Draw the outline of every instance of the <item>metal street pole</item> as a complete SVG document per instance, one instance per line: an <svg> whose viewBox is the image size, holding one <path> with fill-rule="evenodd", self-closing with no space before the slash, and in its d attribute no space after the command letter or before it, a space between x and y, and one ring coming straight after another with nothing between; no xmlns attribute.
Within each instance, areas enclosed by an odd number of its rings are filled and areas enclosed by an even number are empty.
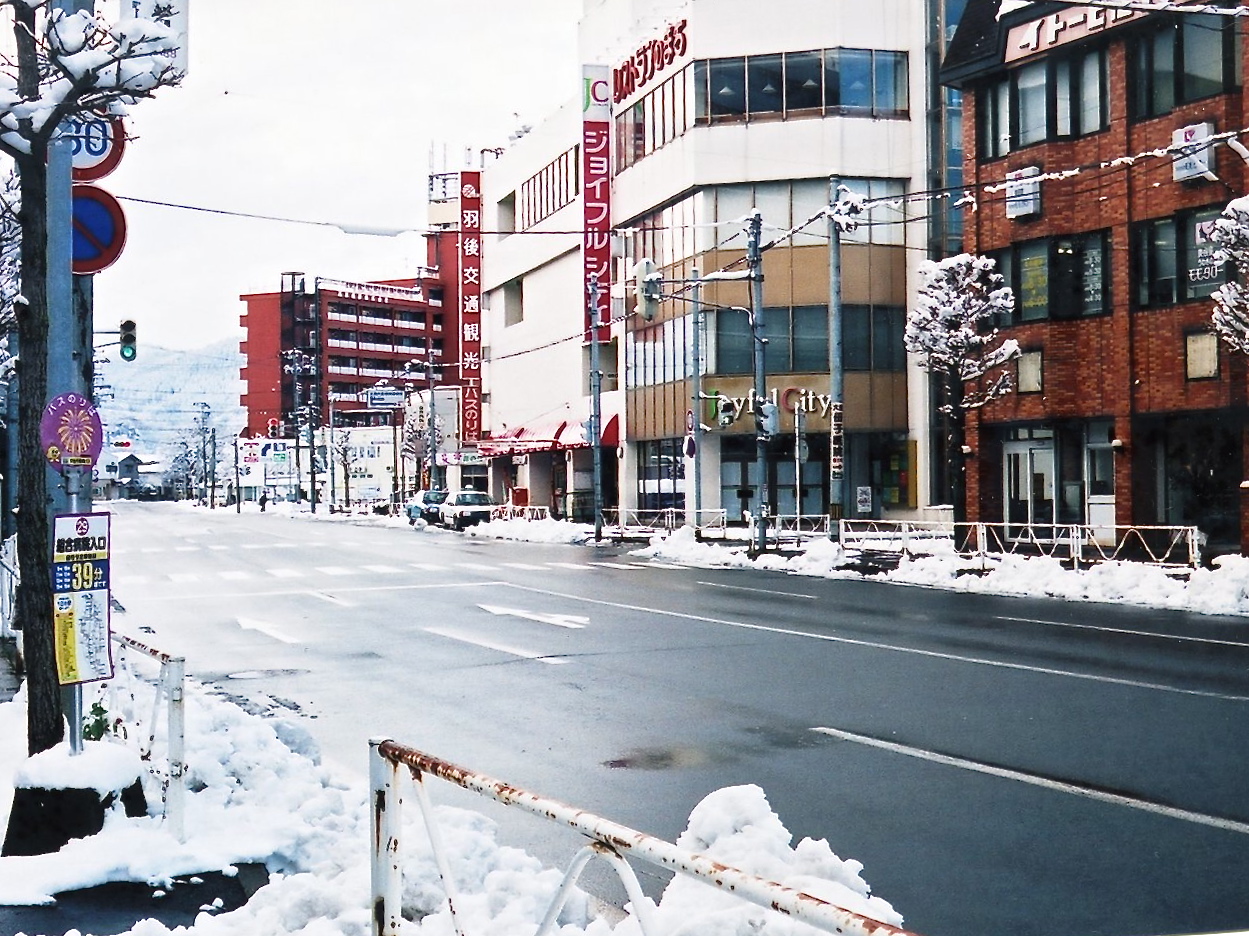
<svg viewBox="0 0 1249 936"><path fill-rule="evenodd" d="M593 500L595 541L600 542L602 538L602 510L603 506L602 487L601 414L601 373L599 355L599 329L602 324L599 303L600 290L597 273L590 276L589 292L591 329L590 342L591 361L590 366L591 396L590 438L593 460Z"/></svg>
<svg viewBox="0 0 1249 936"><path fill-rule="evenodd" d="M694 506L693 526L696 532L700 529L700 522L702 507L701 461L702 457L702 384L701 363L702 357L701 342L702 322L701 283L698 269L694 268L691 272L692 284L692 310L693 324L692 347L692 384L693 388L691 404L694 415L692 433L694 442L693 477Z"/></svg>
<svg viewBox="0 0 1249 936"><path fill-rule="evenodd" d="M829 325L830 415L830 447L829 460L830 538L839 538L840 526L845 504L843 407L844 401L843 336L841 257L841 236L835 212L829 211L829 251L830 282ZM835 206L839 201L840 177L834 176L830 178L830 206Z"/></svg>
<svg viewBox="0 0 1249 936"><path fill-rule="evenodd" d="M438 437L436 411L436 395L435 380L432 360L426 360L425 367L428 377L430 398L429 411L429 447L430 485L431 489L440 490L445 486L438 483L437 468L438 444Z"/></svg>
<svg viewBox="0 0 1249 936"><path fill-rule="evenodd" d="M756 423L756 458L757 484L755 554L765 551L766 543L767 517L770 499L767 475L767 461L768 441L762 426L762 408L767 399L766 390L765 351L766 343L763 302L763 277L760 242L762 221L760 212L756 207L751 214L748 227L747 257L749 273L752 333L754 357L754 393L753 406Z"/></svg>
<svg viewBox="0 0 1249 936"><path fill-rule="evenodd" d="M241 480L239 464L238 438L236 434L233 438L234 476L234 497L237 514L241 514Z"/></svg>
<svg viewBox="0 0 1249 936"><path fill-rule="evenodd" d="M211 428L211 449L212 453L211 468L211 476L210 499L209 501L210 509L215 509L215 492L217 484L216 472L217 464L217 443L215 426Z"/></svg>

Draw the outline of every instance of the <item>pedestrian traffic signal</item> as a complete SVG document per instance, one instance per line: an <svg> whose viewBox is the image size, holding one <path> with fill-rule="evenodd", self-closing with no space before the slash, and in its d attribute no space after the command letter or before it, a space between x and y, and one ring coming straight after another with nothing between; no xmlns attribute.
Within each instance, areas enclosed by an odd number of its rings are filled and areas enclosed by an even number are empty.
<svg viewBox="0 0 1249 936"><path fill-rule="evenodd" d="M779 410L776 404L769 401L761 404L759 408L758 425L760 435L765 438L772 438L779 434Z"/></svg>
<svg viewBox="0 0 1249 936"><path fill-rule="evenodd" d="M123 361L130 362L134 361L137 356L136 333L136 323L132 320L125 320L120 323L119 334L120 356Z"/></svg>

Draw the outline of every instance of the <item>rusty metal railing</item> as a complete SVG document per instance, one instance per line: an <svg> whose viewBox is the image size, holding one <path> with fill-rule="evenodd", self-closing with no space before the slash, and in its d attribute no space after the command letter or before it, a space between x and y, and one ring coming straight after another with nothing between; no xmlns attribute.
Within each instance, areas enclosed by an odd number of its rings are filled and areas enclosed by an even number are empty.
<svg viewBox="0 0 1249 936"><path fill-rule="evenodd" d="M165 816L170 832L181 842L185 842L185 780L186 770L185 747L185 657L171 655L151 647L129 636L113 632L110 637L122 650L119 669L131 672L129 698L135 722L141 721L134 689L135 677L129 666L127 650L160 663L160 673L154 687L151 715L145 720L146 736L141 733L136 737L140 756L148 770L161 785ZM166 738L166 752L167 768L162 772L153 766L153 757L159 721L158 715L162 699L167 703ZM109 708L117 712L116 697L119 688L116 679L108 681L114 702Z"/></svg>
<svg viewBox="0 0 1249 936"><path fill-rule="evenodd" d="M660 936L654 904L644 894L627 858L694 878L748 902L805 922L819 930L850 936L915 936L909 932L835 905L811 895L715 861L710 858L563 803L464 768L387 739L371 739L369 753L372 811L372 858L371 867L373 936L398 936L402 922L401 819L400 768L406 767L411 774L456 933L465 936L457 911L458 897L424 780L433 776L475 793L577 831L591 840L573 859L534 936L550 934L581 872L595 856L609 862L620 878L643 936Z"/></svg>

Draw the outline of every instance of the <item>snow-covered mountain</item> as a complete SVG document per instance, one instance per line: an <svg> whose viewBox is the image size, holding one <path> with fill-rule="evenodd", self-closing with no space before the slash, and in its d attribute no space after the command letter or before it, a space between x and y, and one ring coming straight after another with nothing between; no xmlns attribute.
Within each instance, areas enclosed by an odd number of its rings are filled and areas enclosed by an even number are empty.
<svg viewBox="0 0 1249 936"><path fill-rule="evenodd" d="M106 363L97 362L97 403L105 428L107 443L123 437L130 440L132 453L170 456L180 450L182 440L198 440L202 403L209 404L209 426L216 428L219 444L241 430L247 420L239 399L245 387L238 374L245 361L238 349L238 340L226 340L197 350L181 351L140 344L137 360L130 363L120 361L114 347L101 349Z"/></svg>

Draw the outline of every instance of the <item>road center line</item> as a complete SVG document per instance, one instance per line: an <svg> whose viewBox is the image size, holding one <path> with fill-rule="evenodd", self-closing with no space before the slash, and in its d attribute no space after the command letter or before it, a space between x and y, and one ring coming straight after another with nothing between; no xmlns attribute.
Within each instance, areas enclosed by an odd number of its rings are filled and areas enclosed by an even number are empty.
<svg viewBox="0 0 1249 936"><path fill-rule="evenodd" d="M759 594L775 595L780 596L816 600L818 596L801 593L794 593L776 590L746 587L698 580L697 584L715 588Z"/></svg>
<svg viewBox="0 0 1249 936"><path fill-rule="evenodd" d="M452 632L441 628L427 627L423 631L432 635L438 636L525 659L545 663L551 665L561 665L569 662L563 658L540 654Z"/></svg>
<svg viewBox="0 0 1249 936"><path fill-rule="evenodd" d="M1089 681L1189 696L1249 703L1249 696L1182 688L1155 683L969 656L895 645L886 643L724 619L603 600L501 581L500 585L513 589L625 610L632 610L655 615L762 632L862 647L950 661Z"/></svg>
<svg viewBox="0 0 1249 936"><path fill-rule="evenodd" d="M1249 823L1232 820L1168 806L1142 799L1050 779L1034 774L996 766L828 727L814 727L813 731L839 739L918 759L1015 781L1100 802L1131 808L1191 823L1249 835Z"/></svg>
<svg viewBox="0 0 1249 936"><path fill-rule="evenodd" d="M995 616L996 620L1037 624L1051 626L1152 638L1174 641L1249 649L1249 643L1211 638L1206 638L1187 635L1179 635L1093 625L1021 617Z"/></svg>

